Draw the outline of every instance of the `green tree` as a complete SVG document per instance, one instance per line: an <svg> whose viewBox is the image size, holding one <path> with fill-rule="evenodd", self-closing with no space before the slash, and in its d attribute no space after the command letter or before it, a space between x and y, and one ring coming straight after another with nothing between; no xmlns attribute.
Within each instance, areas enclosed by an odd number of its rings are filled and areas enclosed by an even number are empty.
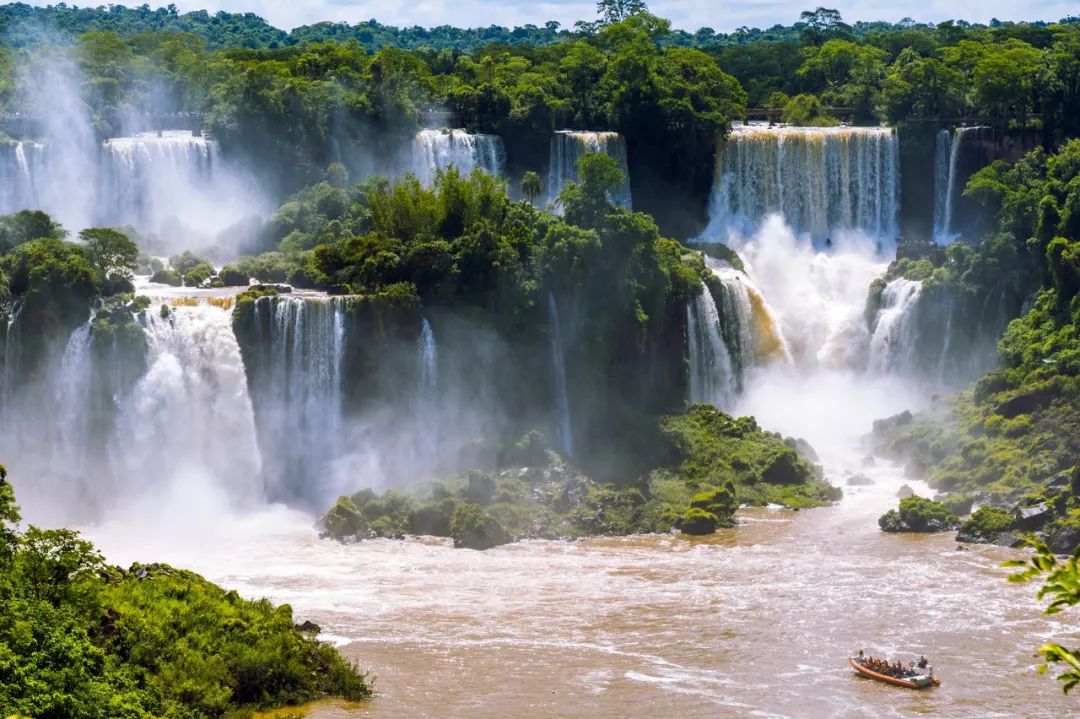
<svg viewBox="0 0 1080 719"><path fill-rule="evenodd" d="M634 15L640 15L648 12L647 4L642 0L598 0L597 5L597 11L601 16L604 23L616 23L626 19Z"/></svg>
<svg viewBox="0 0 1080 719"><path fill-rule="evenodd" d="M106 280L120 279L131 280L138 261L138 248L123 232L109 228L92 228L79 232L79 239L85 243L91 258Z"/></svg>
<svg viewBox="0 0 1080 719"><path fill-rule="evenodd" d="M521 191L530 204L534 204L535 198L541 194L542 190L541 177L534 171L526 171L522 177L521 184Z"/></svg>

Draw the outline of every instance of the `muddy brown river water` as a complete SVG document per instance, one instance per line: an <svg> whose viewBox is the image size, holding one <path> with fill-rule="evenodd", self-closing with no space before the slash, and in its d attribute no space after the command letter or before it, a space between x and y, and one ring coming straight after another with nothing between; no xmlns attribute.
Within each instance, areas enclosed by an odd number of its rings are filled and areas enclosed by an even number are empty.
<svg viewBox="0 0 1080 719"><path fill-rule="evenodd" d="M152 555L194 568L243 593L293 604L297 617L319 622L326 637L375 675L379 698L364 705L325 704L309 708L312 719L346 717L943 717L960 718L1077 716L1078 699L1064 697L1054 679L1036 673L1035 647L1053 637L1069 640L1069 618L1044 618L1034 598L1035 587L1010 585L998 563L1016 554L1000 548L974 546L959 552L952 535L894 536L879 532L875 518L895 502L895 491L904 481L898 468L880 462L866 471L877 484L850 489L838 506L796 513L769 509L742 510L739 526L699 540L673 536L643 536L570 542L526 542L483 552L456 550L435 540L376 541L346 546L323 541L290 514L239 521L228 536L210 533L181 545L131 543L105 526L91 531L112 559L123 562ZM944 684L936 690L919 692L890 687L853 675L845 658L859 648L907 660L922 652L930 657Z"/></svg>

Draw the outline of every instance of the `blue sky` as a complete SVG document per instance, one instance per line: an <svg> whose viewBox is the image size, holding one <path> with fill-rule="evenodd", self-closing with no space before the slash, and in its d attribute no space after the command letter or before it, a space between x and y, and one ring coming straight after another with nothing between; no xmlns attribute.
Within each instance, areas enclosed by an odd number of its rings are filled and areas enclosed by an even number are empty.
<svg viewBox="0 0 1080 719"><path fill-rule="evenodd" d="M319 0L172 0L183 11L206 9L210 11L255 12L279 27L286 29L323 20L355 22L374 18L385 24L430 26L448 24L463 27L502 25L540 24L552 18L568 26L581 19L595 18L595 2L584 0ZM767 27L777 23L789 24L796 20L802 10L822 4L839 9L847 21L866 20L896 21L908 15L918 21L939 21L952 18L984 23L995 17L1004 20L1055 20L1080 11L1077 1L1043 0L1022 3L1017 0L874 0L807 0L804 4L776 0L653 0L648 4L654 13L670 19L677 28L692 30L705 25L720 31L730 31L740 26ZM119 3L138 6L142 0ZM167 4L168 0L149 3L154 6ZM81 4L96 4L92 0Z"/></svg>

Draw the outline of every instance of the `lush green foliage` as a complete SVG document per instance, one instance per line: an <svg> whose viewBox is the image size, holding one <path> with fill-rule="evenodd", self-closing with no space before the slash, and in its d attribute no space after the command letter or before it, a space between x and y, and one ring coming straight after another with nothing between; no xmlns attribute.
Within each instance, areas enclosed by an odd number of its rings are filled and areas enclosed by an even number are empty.
<svg viewBox="0 0 1080 719"><path fill-rule="evenodd" d="M935 532L956 529L960 523L959 518L948 508L940 502L916 496L901 499L898 509L890 510L879 518L879 526L886 532Z"/></svg>
<svg viewBox="0 0 1080 719"><path fill-rule="evenodd" d="M1011 582L1021 583L1045 576L1045 583L1038 592L1038 598L1052 600L1044 612L1049 615L1057 614L1080 603L1080 548L1065 560L1060 560L1044 545L1038 542L1029 542L1035 553L1028 561L1018 560L1006 562L1005 567L1027 568L1008 577ZM1049 642L1038 649L1046 663L1039 669L1044 672L1050 664L1062 663L1066 668L1057 678L1063 682L1063 690L1066 694L1080 682L1080 651L1068 649L1054 642Z"/></svg>
<svg viewBox="0 0 1080 719"><path fill-rule="evenodd" d="M169 717L187 719L224 717L242 707L265 708L295 704L333 695L354 699L368 698L372 690L366 680L333 649L295 627L290 607L245 600L190 573L161 565L134 565L129 571L107 566L92 545L70 530L15 529L19 516L5 470L0 466L0 715L94 719Z"/></svg>

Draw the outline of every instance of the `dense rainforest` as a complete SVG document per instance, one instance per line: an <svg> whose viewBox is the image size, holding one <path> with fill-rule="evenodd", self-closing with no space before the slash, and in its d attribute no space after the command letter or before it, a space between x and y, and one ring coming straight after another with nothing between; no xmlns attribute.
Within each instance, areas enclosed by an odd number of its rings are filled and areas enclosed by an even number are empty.
<svg viewBox="0 0 1080 719"><path fill-rule="evenodd" d="M493 39L469 48L441 45L438 41L390 43L376 47L353 38L304 34L302 41L277 47L231 38L229 28L257 22L250 16L214 16L114 7L109 11L5 5L8 28L0 57L0 110L36 118L48 112L50 101L37 84L58 44L72 46L86 102L102 136L122 134L149 117L189 114L229 152L246 156L289 193L317 179L331 162L342 161L355 173L388 172L379 159L393 156L400 141L432 121L500 135L506 144L511 179L543 168L547 138L561 128L613 130L626 136L633 190L665 231L683 238L701 230L701 208L711 185L715 142L751 108L799 124L831 124L836 116L860 124L915 124L933 131L940 122L976 121L1006 130L1029 129L1048 147L1064 136L1076 134L1080 107L1080 72L1076 61L1080 24L999 24L987 28L955 23L848 26L834 10L809 11L786 32L742 33L738 42L683 42L667 21L642 12L620 19L618 15L558 35L558 41L514 43ZM55 26L64 32L30 37L29 29ZM212 39L205 34L210 25L223 31Z"/></svg>

